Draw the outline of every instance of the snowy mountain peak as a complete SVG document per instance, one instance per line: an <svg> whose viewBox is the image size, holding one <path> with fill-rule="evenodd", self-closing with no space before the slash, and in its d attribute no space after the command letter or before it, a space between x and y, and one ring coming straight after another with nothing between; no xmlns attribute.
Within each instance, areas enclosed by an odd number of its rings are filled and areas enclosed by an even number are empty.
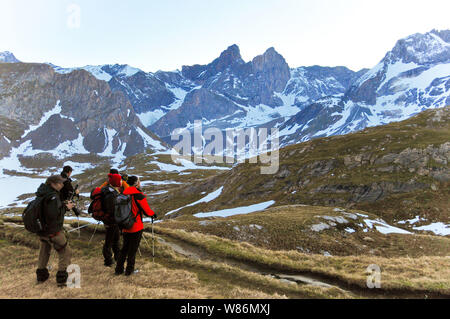
<svg viewBox="0 0 450 319"><path fill-rule="evenodd" d="M3 51L5 52L0 52L0 63L16 63L20 62L14 55L14 54L8 51Z"/></svg>
<svg viewBox="0 0 450 319"><path fill-rule="evenodd" d="M142 70L132 67L127 64L123 65L115 64L113 65L105 65L101 66L101 69L112 76L127 77L132 76Z"/></svg>
<svg viewBox="0 0 450 319"><path fill-rule="evenodd" d="M322 136L329 136L357 131L367 127L381 125L406 119L426 109L441 108L450 105L450 30L439 31L434 30L425 34L416 33L398 41L394 48L386 54L383 60L373 68L360 76L358 80L354 81L342 97L319 99L312 104L304 106L300 112L279 128L283 136L281 145L285 145L299 142ZM317 72L308 72L307 68L297 68L292 71L294 80L289 81L287 93L299 92L303 82L312 83L318 80L325 82L323 78L319 77ZM304 92L296 95L296 100L301 101ZM314 93L323 91L315 90Z"/></svg>
<svg viewBox="0 0 450 319"><path fill-rule="evenodd" d="M83 67L67 68L60 67L53 64L49 62L44 63L50 65L57 73L64 74L70 73L75 70L83 69L89 72L98 79L108 82L115 76L120 77L128 77L132 76L141 71L141 70L130 66L126 64L124 65L115 64L113 65L109 64L101 65L88 65Z"/></svg>
<svg viewBox="0 0 450 319"><path fill-rule="evenodd" d="M433 31L423 34L417 33L400 40L396 44L392 51L388 52L383 61L392 64L401 61L406 64L412 62L417 64L440 63L445 63L450 61L450 30L436 31L438 30L431 30Z"/></svg>

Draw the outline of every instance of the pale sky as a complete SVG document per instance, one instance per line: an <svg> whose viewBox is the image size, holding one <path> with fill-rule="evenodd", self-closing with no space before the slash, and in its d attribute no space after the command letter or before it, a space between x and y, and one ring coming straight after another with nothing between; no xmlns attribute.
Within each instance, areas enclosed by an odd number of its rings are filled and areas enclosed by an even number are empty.
<svg viewBox="0 0 450 319"><path fill-rule="evenodd" d="M328 66L346 66L355 71L364 68L370 68L377 64L399 39L418 32L423 33L436 29L450 29L450 1L446 0L308 0L122 0L0 0L0 51L12 51L19 60L26 62L50 62L63 67L121 63L130 65L148 71L181 69L182 65L208 64L230 45L237 44L245 61L249 61L270 47L274 47L286 60L290 67L317 65Z"/></svg>

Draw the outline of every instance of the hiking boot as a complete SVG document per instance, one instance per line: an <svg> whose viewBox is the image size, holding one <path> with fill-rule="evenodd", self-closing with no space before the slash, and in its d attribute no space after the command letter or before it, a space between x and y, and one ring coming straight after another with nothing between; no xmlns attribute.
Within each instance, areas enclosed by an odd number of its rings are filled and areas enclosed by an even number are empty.
<svg viewBox="0 0 450 319"><path fill-rule="evenodd" d="M58 271L56 275L56 279L58 287L66 287L68 276L68 275L67 271Z"/></svg>
<svg viewBox="0 0 450 319"><path fill-rule="evenodd" d="M44 283L49 277L49 273L47 268L43 269L37 269L36 272L37 277L37 281L40 285L40 283Z"/></svg>
<svg viewBox="0 0 450 319"><path fill-rule="evenodd" d="M115 268L115 275L120 275L124 273L124 269L123 265L121 265L117 264Z"/></svg>
<svg viewBox="0 0 450 319"><path fill-rule="evenodd" d="M129 276L133 274L136 274L140 271L138 270L131 270L127 269L125 272L125 276Z"/></svg>
<svg viewBox="0 0 450 319"><path fill-rule="evenodd" d="M114 264L113 260L106 260L105 259L104 264L106 267L110 267Z"/></svg>

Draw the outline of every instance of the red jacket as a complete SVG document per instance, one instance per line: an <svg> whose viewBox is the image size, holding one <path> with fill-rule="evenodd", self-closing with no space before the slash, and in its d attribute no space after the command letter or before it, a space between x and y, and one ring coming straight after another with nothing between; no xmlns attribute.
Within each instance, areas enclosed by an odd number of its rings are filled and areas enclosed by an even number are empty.
<svg viewBox="0 0 450 319"><path fill-rule="evenodd" d="M124 229L123 232L130 233L135 233L142 230L144 228L139 211L139 208L135 202L139 203L139 204L143 211L142 213L150 217L154 215L155 213L150 207L146 199L146 197L140 190L133 186L128 188L124 190L123 195L132 195L132 211L135 217L136 217L136 221L132 228L127 230Z"/></svg>

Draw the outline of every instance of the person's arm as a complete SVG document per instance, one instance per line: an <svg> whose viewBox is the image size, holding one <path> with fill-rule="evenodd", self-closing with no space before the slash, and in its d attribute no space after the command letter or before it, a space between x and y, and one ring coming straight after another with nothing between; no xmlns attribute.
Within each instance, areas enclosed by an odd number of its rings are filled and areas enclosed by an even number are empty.
<svg viewBox="0 0 450 319"><path fill-rule="evenodd" d="M144 194L137 194L135 195L134 196L136 201L143 211L143 212L146 216L151 217L155 215L155 213L150 207Z"/></svg>
<svg viewBox="0 0 450 319"><path fill-rule="evenodd" d="M130 187L127 183L127 181L126 183L123 179L122 184L122 186L124 190Z"/></svg>
<svg viewBox="0 0 450 319"><path fill-rule="evenodd" d="M103 188L107 186L108 185L108 181L106 181L99 187L102 188Z"/></svg>
<svg viewBox="0 0 450 319"><path fill-rule="evenodd" d="M67 179L64 183L64 187L62 188L60 192L61 194L61 198L64 202L64 200L68 200L73 194L74 193L74 189L72 184L70 180Z"/></svg>

